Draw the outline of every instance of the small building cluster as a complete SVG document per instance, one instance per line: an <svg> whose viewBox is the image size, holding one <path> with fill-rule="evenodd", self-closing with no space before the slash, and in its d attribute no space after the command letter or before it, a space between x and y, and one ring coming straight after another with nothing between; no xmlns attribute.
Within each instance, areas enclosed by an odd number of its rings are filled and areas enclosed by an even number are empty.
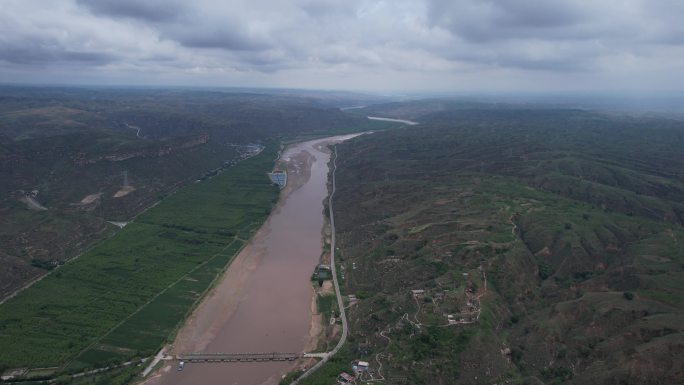
<svg viewBox="0 0 684 385"><path fill-rule="evenodd" d="M355 378L355 377L345 372L343 372L338 375L337 380L338 384L355 384L356 379Z"/></svg>
<svg viewBox="0 0 684 385"><path fill-rule="evenodd" d="M328 265L322 264L318 264L320 265L317 265L313 274L312 278L314 281L323 280L328 280L332 279L332 272L330 266Z"/></svg>
<svg viewBox="0 0 684 385"><path fill-rule="evenodd" d="M346 384L356 384L357 379L359 381L373 380L373 376L370 369L370 365L368 362L360 360L356 360L351 363L352 375L346 372L342 372L338 375L337 380L337 384L341 385Z"/></svg>
<svg viewBox="0 0 684 385"><path fill-rule="evenodd" d="M365 361L357 360L359 361L354 361L352 364L352 368L355 373L367 372L369 368L369 363Z"/></svg>
<svg viewBox="0 0 684 385"><path fill-rule="evenodd" d="M474 289L471 282L467 281L465 286L462 291L458 290L440 289L414 289L409 291L411 297L415 300L418 307L417 318L421 312L425 312L427 308L431 308L436 312L442 313L447 322L443 326L470 324L478 322L481 311L480 294Z"/></svg>

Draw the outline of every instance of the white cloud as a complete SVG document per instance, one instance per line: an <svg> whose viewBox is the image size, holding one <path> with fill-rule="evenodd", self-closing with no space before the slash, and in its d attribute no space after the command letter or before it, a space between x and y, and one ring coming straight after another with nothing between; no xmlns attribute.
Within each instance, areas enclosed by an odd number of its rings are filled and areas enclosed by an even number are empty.
<svg viewBox="0 0 684 385"><path fill-rule="evenodd" d="M554 2L534 0L407 0L381 1L359 0L295 0L281 3L267 0L197 1L128 0L3 0L0 4L0 81L68 82L286 86L371 89L534 90L648 88L659 89L678 87L683 81L684 27L679 18L684 14L684 4L679 0L559 0Z"/></svg>

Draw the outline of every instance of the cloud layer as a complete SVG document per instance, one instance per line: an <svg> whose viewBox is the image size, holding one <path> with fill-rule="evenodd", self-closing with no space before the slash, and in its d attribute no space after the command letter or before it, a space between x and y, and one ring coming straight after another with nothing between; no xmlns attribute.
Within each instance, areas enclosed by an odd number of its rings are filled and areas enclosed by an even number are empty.
<svg viewBox="0 0 684 385"><path fill-rule="evenodd" d="M294 0L283 2L268 0L193 1L165 0L3 0L0 4L0 82L15 82L220 85L406 90L470 91L475 90L680 90L684 81L684 3L679 0L554 0L405 0L381 1L359 0Z"/></svg>

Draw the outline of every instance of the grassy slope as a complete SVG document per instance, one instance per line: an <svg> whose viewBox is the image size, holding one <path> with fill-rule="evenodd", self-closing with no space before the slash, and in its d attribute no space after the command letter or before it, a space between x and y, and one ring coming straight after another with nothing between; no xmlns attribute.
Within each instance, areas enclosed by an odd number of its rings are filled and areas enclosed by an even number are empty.
<svg viewBox="0 0 684 385"><path fill-rule="evenodd" d="M39 367L71 365L71 369L113 361L122 361L132 357L149 355L163 343L169 334L242 244L266 217L277 197L277 191L263 174L272 167L276 147L271 145L258 156L245 161L214 178L181 190L141 216L110 240L96 247L77 260L62 267L56 272L0 307L0 366L9 367L26 366Z"/></svg>
<svg viewBox="0 0 684 385"><path fill-rule="evenodd" d="M501 381L559 383L669 383L682 376L684 267L684 232L681 226L681 128L662 121L635 121L603 117L576 111L464 111L431 118L432 125L363 137L340 146L336 219L347 292L369 296L350 310L349 358L363 358L372 363L380 352L384 375L393 383L489 383ZM480 320L471 326L445 327L447 314L457 314L465 309L465 288L482 294ZM329 383L343 365L311 378L306 384ZM426 298L415 301L407 290L426 289ZM406 321L407 316L424 324L419 330ZM488 290L484 295L481 267L487 278Z"/></svg>

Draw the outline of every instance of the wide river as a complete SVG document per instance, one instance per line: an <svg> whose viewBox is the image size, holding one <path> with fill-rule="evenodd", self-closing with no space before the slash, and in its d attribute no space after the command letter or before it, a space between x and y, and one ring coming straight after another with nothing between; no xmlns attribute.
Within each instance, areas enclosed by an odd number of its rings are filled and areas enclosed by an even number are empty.
<svg viewBox="0 0 684 385"><path fill-rule="evenodd" d="M301 352L311 348L312 312L313 292L310 277L322 253L323 243L322 237L324 224L323 202L327 195L328 162L331 156L325 145L349 139L355 134L318 139L291 145L282 153L280 165L288 169L288 186L282 191L280 201L265 223L231 264L217 286L198 307L180 331L173 345L167 348L169 354L198 352L221 353L262 352ZM151 375L146 384L222 384L277 384L282 376L294 367L292 362L216 363L187 363L183 371L177 371L177 361L167 361L162 369Z"/></svg>

